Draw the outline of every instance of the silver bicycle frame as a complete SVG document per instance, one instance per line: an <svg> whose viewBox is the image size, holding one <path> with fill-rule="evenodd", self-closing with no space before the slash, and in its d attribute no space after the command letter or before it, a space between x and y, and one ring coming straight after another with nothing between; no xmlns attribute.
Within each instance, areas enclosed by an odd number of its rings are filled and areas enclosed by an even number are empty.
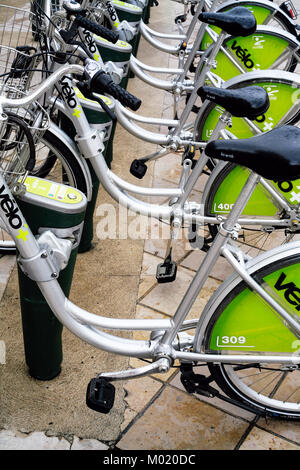
<svg viewBox="0 0 300 470"><path fill-rule="evenodd" d="M181 326L185 329L197 326L197 321L195 320L184 323L184 318L188 315L188 310L199 293L204 280L209 274L209 269L222 251L226 253L226 242L239 211L238 204L220 231L219 236L198 271L182 302L173 318L169 320L149 320L113 319L91 314L70 302L65 296L56 279L44 281L36 281L53 312L62 324L75 334L85 341L94 346L109 352L132 357L155 358L156 362L150 369L165 372L170 366L172 360L179 359L195 361L216 362L257 362L272 363L279 362L291 364L300 364L300 358L295 356L262 355L230 355L222 356L215 354L201 354L178 351L174 339ZM0 217L4 222L8 231L14 240L20 254L19 261L26 261L27 266L33 262L35 271L40 273L51 272L47 257L42 256L45 250L40 248L37 242L20 211L14 206L15 211L22 222L21 230L26 230L26 240L18 237L19 231L9 225L4 205L0 205ZM113 330L140 330L165 332L162 340L159 334L157 339L147 341L129 340L99 331L99 328ZM263 298L281 315L294 331L300 334L300 324L278 304L263 291ZM138 369L127 376L125 372L104 375L113 379L138 377L148 372L149 366ZM259 178L257 175L251 175L240 197L245 203ZM8 199L13 200L9 189L0 174L0 183L1 195ZM238 274L248 276L246 266L238 268ZM262 295L260 286L253 282L251 287Z"/></svg>
<svg viewBox="0 0 300 470"><path fill-rule="evenodd" d="M202 155L183 187L173 188L153 188L138 186L131 184L114 174L107 166L105 160L99 150L102 144L101 140L95 130L91 128L83 112L81 112L79 117L74 118L74 108L68 108L67 104L59 100L55 100L55 106L71 120L76 130L77 136L76 141L81 154L89 160L100 182L109 194L122 205L140 214L162 219L170 222L174 215L174 210L179 211L181 219L188 223L194 222L200 225L207 223L220 224L223 219L219 217L207 217L199 214L195 214L189 209L189 205L186 201L193 188L201 174L207 162L205 155ZM128 194L129 193L137 194L141 196L159 196L171 199L175 197L179 200L180 206L176 205L176 207L146 203ZM259 224L266 225L286 226L289 219L267 218L243 218L238 222L251 225L255 225ZM220 130L218 125L215 132L211 137L212 141ZM74 97L77 101L76 109L82 108L78 98ZM72 81L69 76L68 81L71 87Z"/></svg>
<svg viewBox="0 0 300 470"><path fill-rule="evenodd" d="M246 265L241 254L241 263L237 264L232 258L230 249L233 243L227 241L236 232L236 224L247 202L260 179L258 175L251 173L248 180L228 218L221 224L219 233L205 259L195 276L173 318L169 320L129 320L112 319L92 314L75 305L66 298L56 279L51 279L51 266L47 257L40 256L43 252L27 225L26 221L17 207L8 187L0 174L0 184L1 198L11 201L22 225L16 229L10 224L5 203L0 204L0 218L4 221L7 231L12 237L20 254L19 261L25 260L28 265L32 264L34 270L38 273L43 273L43 280L39 280L36 275L37 283L53 312L62 323L75 334L90 344L104 350L118 354L134 357L155 358L154 365L139 369L126 375L126 372L112 374L113 379L137 377L154 370L166 372L174 359L211 362L256 362L273 363L277 362L299 364L300 356L290 355L283 356L273 355L264 356L258 355L227 355L191 353L177 350L179 343L174 339L180 330L197 325L197 320L186 322L184 320L221 252L226 256L240 276L282 317L290 329L300 336L300 323L255 282L248 274ZM40 96L50 86L67 72L64 67L43 83L39 90L31 95L19 100L13 100L0 97L0 111L7 107L24 106ZM163 331L163 337L159 334L148 341L129 340L99 331L99 328L112 330L117 329L156 331ZM106 173L101 181L110 180L106 188L111 195L122 204L130 205L132 201L125 193L120 190L109 191L113 186L106 168ZM67 71L82 73L82 66L73 66ZM95 170L105 170L105 162L102 157L102 163L94 166ZM19 236L19 230L26 230L27 234L26 241ZM45 272L50 274L45 282ZM152 213L150 208L144 212ZM116 198L120 193L123 198Z"/></svg>
<svg viewBox="0 0 300 470"><path fill-rule="evenodd" d="M207 162L204 154L183 186L175 189L167 189L145 188L130 184L117 176L109 170L101 153L103 144L100 137L95 129L91 129L83 111L78 98L74 95L73 99L77 101L75 108L81 112L74 116L74 107L53 98L52 103L72 121L77 133L76 141L81 154L90 161L100 181L109 193L122 204L140 214L164 219L169 222L174 215L174 208L166 206L147 204L135 198L127 193L150 196L159 196L178 199L180 206L175 209L184 222L194 222L200 225L205 223L220 224L223 219L219 217L205 217L199 214L193 214L188 205L184 206L187 199L203 170ZM138 116L126 110L120 104L116 103L115 111L119 121L127 130L141 139L162 145L177 146L191 144L191 139L185 140L180 137L181 131L187 119L191 107L190 100L189 104L184 111L179 121L148 118ZM150 124L169 125L173 127L172 133L165 136L148 132L132 124L132 120ZM267 218L244 218L240 221L246 225L262 225L287 226L289 219ZM52 89L42 86L40 89L44 89L50 98ZM222 130L222 126L211 136L211 140L218 137L218 132ZM278 200L286 210L286 203L278 194ZM192 142L197 148L206 146L199 142ZM265 72L255 72L256 77L266 76ZM291 80L291 74L283 73L283 77ZM71 89L72 87L72 79L65 77ZM195 88L192 93L192 100L196 99ZM210 64L206 64L207 70L211 69ZM222 39L220 34L219 38L220 44ZM204 79L200 77L199 84ZM62 86L57 82L57 88ZM81 67L81 73L85 70ZM274 72L270 75L274 78ZM252 76L250 72L247 76Z"/></svg>

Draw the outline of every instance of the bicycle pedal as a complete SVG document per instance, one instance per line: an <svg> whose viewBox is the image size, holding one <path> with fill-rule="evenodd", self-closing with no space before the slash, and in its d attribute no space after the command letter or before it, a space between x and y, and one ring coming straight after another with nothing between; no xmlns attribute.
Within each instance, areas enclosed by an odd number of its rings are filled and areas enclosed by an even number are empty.
<svg viewBox="0 0 300 470"><path fill-rule="evenodd" d="M89 383L87 388L86 399L86 405L91 409L98 412L105 414L109 413L109 412L113 406L115 397L115 389L114 385L110 383L104 378L93 378Z"/></svg>
<svg viewBox="0 0 300 470"><path fill-rule="evenodd" d="M176 277L177 270L177 266L175 262L171 261L170 261L158 264L157 268L156 277L158 283L167 283L175 281Z"/></svg>
<svg viewBox="0 0 300 470"><path fill-rule="evenodd" d="M186 21L186 15L180 15L176 17L175 20L175 24L179 23L178 22L178 21L182 21L180 22L182 23Z"/></svg>
<svg viewBox="0 0 300 470"><path fill-rule="evenodd" d="M147 167L145 163L139 160L135 159L132 163L130 168L130 172L131 174L139 179L142 179L145 175L147 171Z"/></svg>

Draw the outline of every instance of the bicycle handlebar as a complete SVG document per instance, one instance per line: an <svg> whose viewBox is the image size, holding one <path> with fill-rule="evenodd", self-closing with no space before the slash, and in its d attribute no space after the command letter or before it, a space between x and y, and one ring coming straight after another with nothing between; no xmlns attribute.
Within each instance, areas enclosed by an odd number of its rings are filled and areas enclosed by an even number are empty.
<svg viewBox="0 0 300 470"><path fill-rule="evenodd" d="M108 93L120 102L120 103L134 111L137 111L141 105L141 100L122 88L118 85L114 83L110 76L104 72L105 71L100 70L93 76L90 82L90 91L97 93Z"/></svg>
<svg viewBox="0 0 300 470"><path fill-rule="evenodd" d="M12 108L24 107L30 104L41 96L65 75L74 74L83 75L85 70L83 66L76 64L68 64L61 67L43 82L42 82L37 90L30 94L22 98L14 99L8 98L4 95L0 95L0 117L3 112L3 107Z"/></svg>
<svg viewBox="0 0 300 470"><path fill-rule="evenodd" d="M85 17L81 15L76 17L76 21L77 25L84 28L90 32L100 36L105 39L115 44L119 39L119 35L117 32L110 30L107 28L92 21Z"/></svg>

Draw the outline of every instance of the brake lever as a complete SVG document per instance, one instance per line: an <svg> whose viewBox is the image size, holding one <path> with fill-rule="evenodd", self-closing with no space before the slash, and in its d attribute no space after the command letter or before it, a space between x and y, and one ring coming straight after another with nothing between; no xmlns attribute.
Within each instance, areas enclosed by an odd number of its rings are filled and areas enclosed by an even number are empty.
<svg viewBox="0 0 300 470"><path fill-rule="evenodd" d="M86 84L82 82L78 82L76 85L77 87L80 91L85 97L86 98L98 102L102 108L108 115L112 120L113 122L117 120L117 119L114 113L99 96L95 95L94 93L89 90L87 84Z"/></svg>

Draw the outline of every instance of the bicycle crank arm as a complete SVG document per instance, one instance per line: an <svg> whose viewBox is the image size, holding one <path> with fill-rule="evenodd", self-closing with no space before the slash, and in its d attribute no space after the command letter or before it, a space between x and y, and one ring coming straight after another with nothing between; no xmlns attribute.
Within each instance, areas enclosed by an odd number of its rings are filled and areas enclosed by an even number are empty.
<svg viewBox="0 0 300 470"><path fill-rule="evenodd" d="M170 368L170 361L166 358L159 358L158 360L146 366L141 367L122 371L103 373L99 374L98 378L102 378L107 380L109 382L121 380L126 380L138 378L151 374L156 373L166 373Z"/></svg>

